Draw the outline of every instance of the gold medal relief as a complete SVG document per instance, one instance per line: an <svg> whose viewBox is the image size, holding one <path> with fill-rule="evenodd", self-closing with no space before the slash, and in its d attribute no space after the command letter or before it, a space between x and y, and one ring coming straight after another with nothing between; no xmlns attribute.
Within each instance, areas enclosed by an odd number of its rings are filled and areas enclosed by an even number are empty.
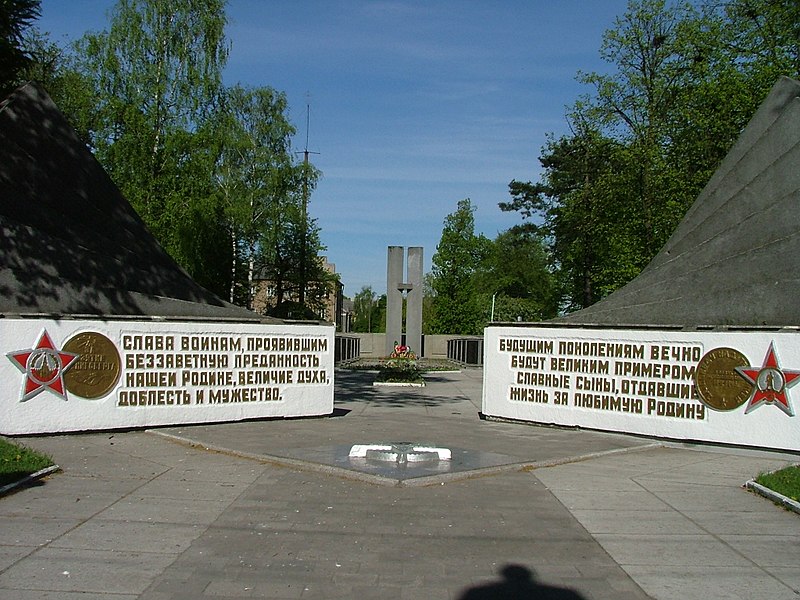
<svg viewBox="0 0 800 600"><path fill-rule="evenodd" d="M696 370L696 383L698 392L702 401L710 408L721 411L730 411L742 406L748 399L752 390L752 386L736 372L736 368L745 366L749 364L747 358L740 352L732 348L723 347L710 350L701 359Z"/></svg>
<svg viewBox="0 0 800 600"><path fill-rule="evenodd" d="M63 345L63 351L77 354L78 358L68 371L64 375L64 380L67 390L71 393L86 399L98 399L108 395L118 382L121 374L121 360L115 344L105 335L95 332L86 332L75 335Z"/></svg>

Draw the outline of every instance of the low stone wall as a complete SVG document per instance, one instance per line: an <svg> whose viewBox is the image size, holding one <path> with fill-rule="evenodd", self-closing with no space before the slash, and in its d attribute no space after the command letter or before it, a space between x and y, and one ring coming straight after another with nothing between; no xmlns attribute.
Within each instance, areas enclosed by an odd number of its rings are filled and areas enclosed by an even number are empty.
<svg viewBox="0 0 800 600"><path fill-rule="evenodd" d="M670 439L700 441L800 451L797 411L800 403L800 357L800 332L793 330L690 331L648 328L632 329L592 329L553 325L509 327L491 326L485 330L485 362L482 412L487 416L540 423L638 434Z"/></svg>
<svg viewBox="0 0 800 600"><path fill-rule="evenodd" d="M317 324L248 324L212 322L56 320L3 318L0 322L0 343L5 357L0 363L0 432L9 435L51 433L243 420L251 418L317 416L333 413L334 326Z"/></svg>
<svg viewBox="0 0 800 600"><path fill-rule="evenodd" d="M360 342L359 346L360 350L360 357L375 358L385 355L385 334L381 333L353 333L349 334L359 338Z"/></svg>
<svg viewBox="0 0 800 600"><path fill-rule="evenodd" d="M360 356L360 338L354 335L344 334L337 334L335 337L335 362L338 363L344 361L351 360Z"/></svg>
<svg viewBox="0 0 800 600"><path fill-rule="evenodd" d="M377 358L385 355L386 333L353 333L347 335L358 337L360 341L360 356L366 358ZM423 335L423 357L432 359L447 358L447 341L456 336L446 335ZM419 353L419 349L412 348L415 352Z"/></svg>
<svg viewBox="0 0 800 600"><path fill-rule="evenodd" d="M460 337L447 340L447 358L466 365L479 366L483 366L483 337L471 336L469 337Z"/></svg>

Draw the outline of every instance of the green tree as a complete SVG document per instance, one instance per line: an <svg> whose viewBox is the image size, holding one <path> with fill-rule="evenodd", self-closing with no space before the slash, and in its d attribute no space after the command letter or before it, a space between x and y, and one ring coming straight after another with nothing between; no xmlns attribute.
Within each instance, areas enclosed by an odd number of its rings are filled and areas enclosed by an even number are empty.
<svg viewBox="0 0 800 600"><path fill-rule="evenodd" d="M281 190L270 203L259 245L258 271L275 286L276 305L269 314L280 317L315 318L324 307L327 298L333 291L339 276L329 273L324 267L321 254L327 248L321 243L320 232L316 220L308 218L306 202L318 179L320 173L309 164L300 163L282 172Z"/></svg>
<svg viewBox="0 0 800 600"><path fill-rule="evenodd" d="M352 331L356 332L369 333L385 329L381 320L382 316L378 299L371 286L363 286L359 292L354 296L353 303L354 318Z"/></svg>
<svg viewBox="0 0 800 600"><path fill-rule="evenodd" d="M513 227L499 234L491 244L488 254L478 268L475 278L476 288L479 292L479 304L489 310L486 320L513 320L519 315L527 321L535 321L554 316L557 311L557 300L552 273L548 267L548 258L543 240L537 228L527 224ZM495 313L490 312L493 305Z"/></svg>
<svg viewBox="0 0 800 600"><path fill-rule="evenodd" d="M794 0L732 0L722 3L708 1L704 4L707 11L719 15L724 27L718 30L720 44L731 58L735 59L742 70L771 86L778 77L785 76L797 78L800 74L800 5Z"/></svg>
<svg viewBox="0 0 800 600"><path fill-rule="evenodd" d="M251 308L257 262L263 262L263 246L274 219L282 219L285 205L291 201L292 186L299 175L291 153L290 138L295 131L286 116L287 106L286 95L269 88L246 88L239 85L226 89L215 120L218 139L222 141L217 166L217 183L221 193L228 230L231 261L229 300Z"/></svg>
<svg viewBox="0 0 800 600"><path fill-rule="evenodd" d="M633 236L638 215L626 201L624 194L619 192L621 175L624 175L624 146L585 126L579 133L556 140L550 139L540 159L544 172L539 183L512 181L509 188L513 201L500 203L500 209L507 211L519 211L525 219L536 219L540 223L531 226L548 242L551 265L555 272L553 305L561 305L568 310L588 306L628 279L641 268L643 260Z"/></svg>
<svg viewBox="0 0 800 600"><path fill-rule="evenodd" d="M26 31L40 15L40 0L0 0L0 99L21 83L20 75L33 60L25 48L25 37Z"/></svg>
<svg viewBox="0 0 800 600"><path fill-rule="evenodd" d="M98 115L91 136L91 142L100 161L165 249L198 280L225 296L228 287L218 282L217 267L203 273L210 260L195 260L198 255L207 259L220 253L219 240L224 238L224 225L213 179L215 152L209 153L208 118L215 106L221 89L221 74L228 52L224 36L224 0L210 0L200 3L189 0L119 0L113 11L110 31L87 35L79 45L80 72L92 85Z"/></svg>
<svg viewBox="0 0 800 600"><path fill-rule="evenodd" d="M581 81L594 87L595 95L590 104L593 116L618 139L625 142L630 156L627 166L631 177L627 196L641 219L640 245L644 254L650 259L661 248L694 197L680 199L681 206L676 216L673 201L665 192L663 181L675 175L664 161L663 148L669 143L671 116L677 108L683 90L693 85L694 61L684 50L690 45L691 25L698 16L690 4L666 4L665 0L639 0L629 2L626 12L615 21L615 26L605 32L600 50L601 57L617 68L609 74L588 73L581 76Z"/></svg>
<svg viewBox="0 0 800 600"><path fill-rule="evenodd" d="M567 116L572 132L558 139L549 139L540 159L544 170L539 183L511 181L512 201L499 204L503 210L516 210L537 224L548 243L552 265L567 311L590 305L635 277L667 240L779 75L798 76L800 6L792 0L734 0L696 5L658 0L631 0L626 11L604 35L600 54L612 67L607 73L583 73L578 77L594 91L576 101Z"/></svg>
<svg viewBox="0 0 800 600"><path fill-rule="evenodd" d="M19 74L20 83L24 81L35 81L42 85L76 131L79 136L88 146L91 142L92 133L96 128L97 114L92 83L75 66L75 59L70 51L51 42L47 36L32 26L26 33L24 40L25 51L31 59Z"/></svg>
<svg viewBox="0 0 800 600"><path fill-rule="evenodd" d="M475 293L474 276L479 266L488 254L491 243L485 236L474 234L474 213L476 209L468 198L458 202L457 210L445 218L441 239L432 258L432 286L435 292L434 303L434 313L431 325L431 333L450 334L480 334L485 321Z"/></svg>

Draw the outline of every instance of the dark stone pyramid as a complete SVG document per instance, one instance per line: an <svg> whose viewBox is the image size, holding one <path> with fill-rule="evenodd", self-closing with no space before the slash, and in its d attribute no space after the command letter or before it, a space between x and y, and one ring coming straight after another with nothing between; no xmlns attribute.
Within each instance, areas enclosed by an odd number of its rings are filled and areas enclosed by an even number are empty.
<svg viewBox="0 0 800 600"><path fill-rule="evenodd" d="M701 327L705 326L768 327L800 326L800 83L783 77L771 91L665 246L638 277L597 304L553 321L580 325Z"/></svg>
<svg viewBox="0 0 800 600"><path fill-rule="evenodd" d="M85 316L122 317L164 317L263 322L271 320L226 302L194 282L161 247L85 145L81 141L46 93L35 84L28 84L15 91L0 106L0 313L7 315Z"/></svg>

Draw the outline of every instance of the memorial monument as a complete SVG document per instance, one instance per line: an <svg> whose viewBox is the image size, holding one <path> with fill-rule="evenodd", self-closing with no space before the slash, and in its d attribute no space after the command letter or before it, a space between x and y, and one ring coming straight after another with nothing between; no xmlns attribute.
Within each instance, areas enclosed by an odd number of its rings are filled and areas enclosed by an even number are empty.
<svg viewBox="0 0 800 600"><path fill-rule="evenodd" d="M161 247L44 91L35 84L26 84L0 103L0 299L2 359L0 366L0 433L12 435L275 417L331 414L333 407L333 327L318 323L288 324L224 302L192 280Z"/></svg>
<svg viewBox="0 0 800 600"><path fill-rule="evenodd" d="M493 326L486 329L483 411L487 416L649 435L673 439L705 441L800 451L797 416L800 404L800 340L800 212L800 83L784 77L776 84L660 253L636 279L595 305L551 321L514 327Z"/></svg>
<svg viewBox="0 0 800 600"><path fill-rule="evenodd" d="M406 345L418 356L422 356L422 313L423 291L422 281L423 275L423 247L408 247L407 275L404 279L404 246L388 246L387 272L386 348L387 357L393 352L395 342L400 343L403 331L403 302L406 298L406 317L405 321Z"/></svg>

